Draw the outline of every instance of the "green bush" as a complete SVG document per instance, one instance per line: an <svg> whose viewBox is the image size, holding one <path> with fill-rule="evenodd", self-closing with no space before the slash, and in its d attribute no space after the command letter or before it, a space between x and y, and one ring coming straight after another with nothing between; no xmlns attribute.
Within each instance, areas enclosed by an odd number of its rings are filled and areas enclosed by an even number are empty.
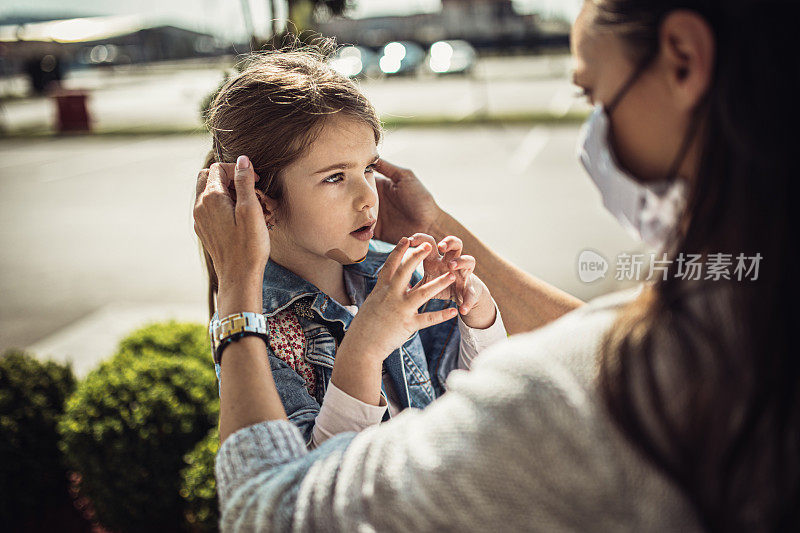
<svg viewBox="0 0 800 533"><path fill-rule="evenodd" d="M121 344L120 352L88 375L67 403L65 414L58 427L62 438L61 447L70 466L81 474L80 493L92 502L97 520L105 527L118 531L140 531L146 529L174 531L188 528L184 518L184 502L179 493L181 482L180 471L185 465L183 458L218 422L218 400L214 371L209 361L201 362L187 352L173 353L170 348L181 333L170 334L166 329L177 327L173 325L155 325L136 332ZM189 351L201 348L191 342L192 335L187 333Z"/></svg>
<svg viewBox="0 0 800 533"><path fill-rule="evenodd" d="M0 516L4 517L2 527L13 529L51 508L69 503L67 474L58 447L57 421L63 412L65 400L75 387L75 380L71 367L53 362L39 362L31 356L17 350L9 350L0 359Z"/></svg>
<svg viewBox="0 0 800 533"><path fill-rule="evenodd" d="M187 465L181 472L182 484L180 492L186 503L186 510L185 514L187 522L197 531L218 531L219 515L215 474L214 470L215 458L219 448L219 434L218 427L214 427L208 434L184 459Z"/></svg>
<svg viewBox="0 0 800 533"><path fill-rule="evenodd" d="M134 331L121 341L119 347L119 354L128 354L138 356L147 351L157 352L163 355L174 356L186 356L195 358L207 366L212 362L210 343L206 327L199 324L173 321L154 323Z"/></svg>

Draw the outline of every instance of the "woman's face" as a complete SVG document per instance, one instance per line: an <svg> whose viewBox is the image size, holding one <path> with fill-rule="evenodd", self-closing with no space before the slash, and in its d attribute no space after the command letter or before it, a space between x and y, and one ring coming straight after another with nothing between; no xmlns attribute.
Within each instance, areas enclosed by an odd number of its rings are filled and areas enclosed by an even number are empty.
<svg viewBox="0 0 800 533"><path fill-rule="evenodd" d="M681 146L688 133L693 110L708 87L713 51L713 36L701 17L686 11L677 11L665 18L661 28L659 53L655 59L627 91L611 113L611 142L616 156L623 167L643 181L663 180L667 177L680 152ZM585 91L589 102L593 105L601 104L608 106L616 97L637 66L626 48L626 43L612 33L613 28L600 28L595 25L591 2L586 2L573 27L571 44L574 64L573 82ZM690 180L694 180L700 135L697 135L677 173Z"/></svg>
<svg viewBox="0 0 800 533"><path fill-rule="evenodd" d="M319 135L303 155L284 169L280 176L283 183L285 212L278 210L273 220L275 227L270 233L276 260L297 265L299 261L309 265L331 260L341 263L352 263L366 256L378 212L378 198L373 170L378 155L374 132L371 126L360 120L336 113L327 119ZM365 230L357 231L366 225L371 227Z"/></svg>

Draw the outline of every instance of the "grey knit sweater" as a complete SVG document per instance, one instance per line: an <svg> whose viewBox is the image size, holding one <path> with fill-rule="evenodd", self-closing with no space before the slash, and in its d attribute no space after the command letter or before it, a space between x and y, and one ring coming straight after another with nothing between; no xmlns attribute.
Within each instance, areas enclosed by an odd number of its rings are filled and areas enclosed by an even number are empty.
<svg viewBox="0 0 800 533"><path fill-rule="evenodd" d="M700 531L695 516L681 493L631 447L606 414L595 389L597 353L604 333L610 328L621 305L633 298L637 291L626 291L602 297L533 333L516 336L483 352L470 371L453 371L448 381L448 393L423 410L408 409L388 422L361 432L339 435L309 453L298 430L287 421L264 422L238 431L224 442L217 457L216 468L223 531L387 532L628 531Z"/></svg>

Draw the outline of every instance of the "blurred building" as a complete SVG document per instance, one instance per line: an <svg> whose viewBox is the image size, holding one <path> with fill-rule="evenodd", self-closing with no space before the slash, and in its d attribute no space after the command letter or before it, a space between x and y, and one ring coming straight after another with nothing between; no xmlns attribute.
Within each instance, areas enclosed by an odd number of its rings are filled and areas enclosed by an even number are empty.
<svg viewBox="0 0 800 533"><path fill-rule="evenodd" d="M37 92L41 92L42 77L46 80L51 78L60 79L63 69L153 62L222 54L229 51L224 44L209 35L173 26L148 24L141 16L106 16L0 24L0 76L24 73L31 77L32 85Z"/></svg>
<svg viewBox="0 0 800 533"><path fill-rule="evenodd" d="M446 39L462 39L479 49L507 49L512 48L533 49L546 45L567 44L569 28L564 24L555 26L551 23L545 26L538 15L522 15L514 11L512 0L441 0L441 11L433 13L416 14L405 16L390 16L353 19L338 17L319 22L319 29L324 35L335 36L340 43L348 43L377 48L391 41L414 41L424 45Z"/></svg>

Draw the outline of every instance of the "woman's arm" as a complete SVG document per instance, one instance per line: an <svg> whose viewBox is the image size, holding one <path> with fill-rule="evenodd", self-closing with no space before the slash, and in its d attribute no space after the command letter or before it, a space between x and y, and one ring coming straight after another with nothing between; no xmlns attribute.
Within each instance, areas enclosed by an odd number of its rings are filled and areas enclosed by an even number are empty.
<svg viewBox="0 0 800 533"><path fill-rule="evenodd" d="M582 301L560 289L529 274L501 257L481 241L453 217L442 211L431 227L432 236L439 241L449 235L458 236L463 242L465 253L474 256L476 260L475 274L487 285L501 312L508 334L524 333L540 327L583 305Z"/></svg>
<svg viewBox="0 0 800 533"><path fill-rule="evenodd" d="M375 168L387 178L377 180L380 203L379 219L376 228L376 237L387 242L396 242L403 236L408 236L418 232L430 234L438 241L449 235L455 235L463 241L464 253L474 256L477 262L476 274L484 281L498 305L503 317L507 331L511 334L529 331L538 328L583 305L582 301L559 289L523 271L498 255L455 219L440 208L432 196L411 170L395 166L381 159Z"/></svg>
<svg viewBox="0 0 800 533"><path fill-rule="evenodd" d="M196 186L196 197L193 213L195 231L211 257L219 280L218 311L222 317L241 312L261 313L262 309L261 282L270 251L270 243L261 208L255 193L256 176L248 159L241 155L234 168L234 164L215 164L199 173ZM267 420L278 420L287 418L269 366L267 347L261 338L245 337L232 343L224 351L219 378L226 383L226 390L220 397L220 438L223 443L236 430ZM228 189L233 182L237 195L235 202Z"/></svg>

